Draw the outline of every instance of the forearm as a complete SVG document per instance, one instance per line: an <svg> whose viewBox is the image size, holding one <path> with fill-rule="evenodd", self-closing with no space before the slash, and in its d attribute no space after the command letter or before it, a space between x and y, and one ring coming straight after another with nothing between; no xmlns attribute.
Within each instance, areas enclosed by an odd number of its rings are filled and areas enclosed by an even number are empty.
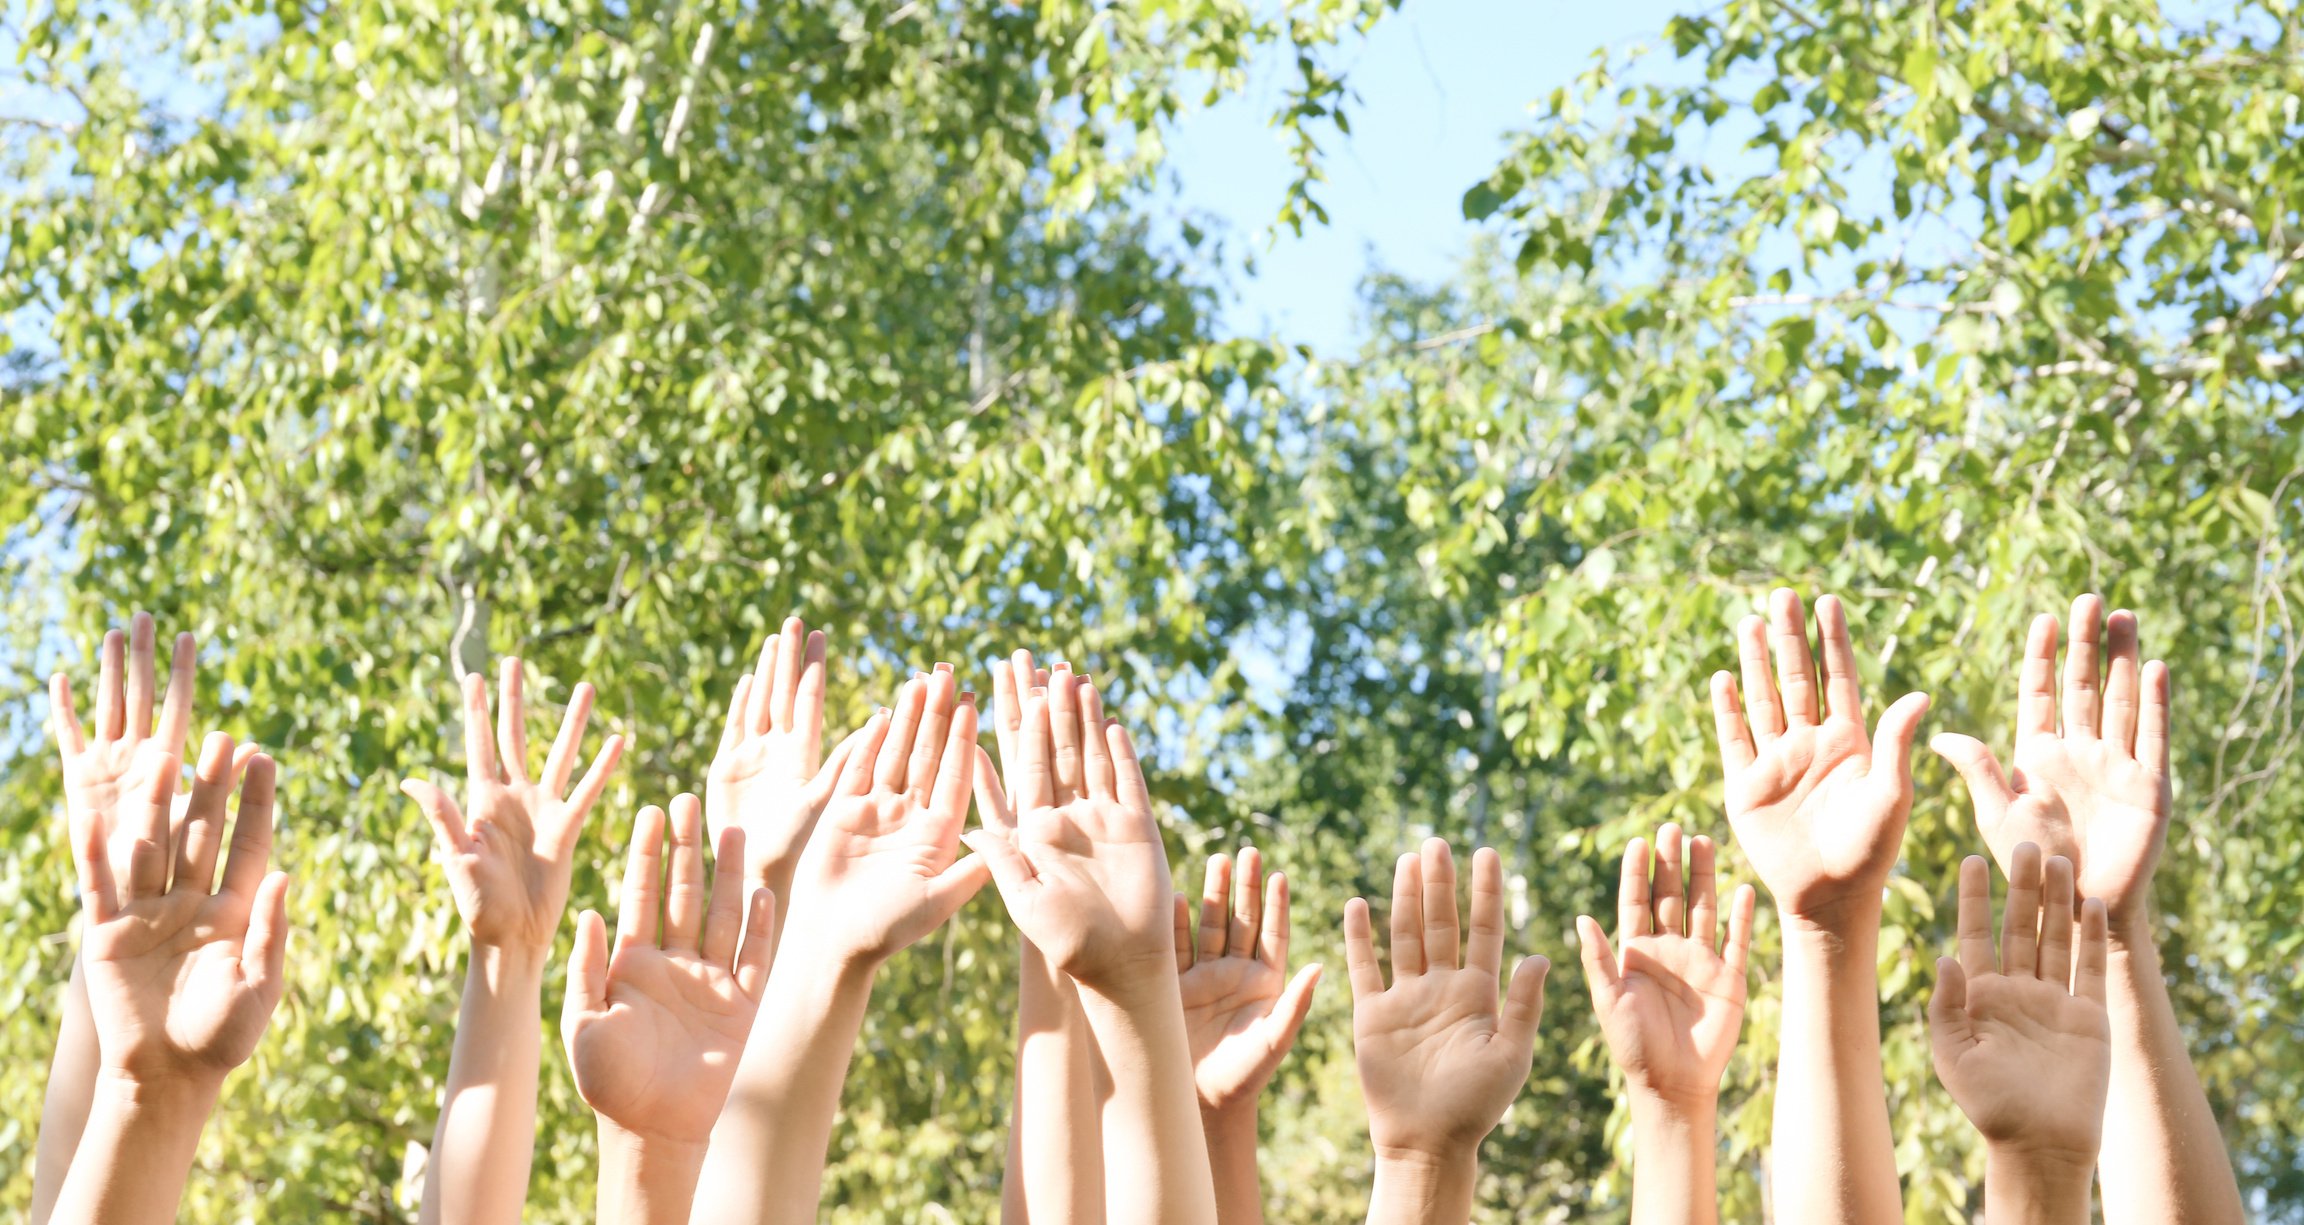
<svg viewBox="0 0 2304 1225"><path fill-rule="evenodd" d="M2238 1225L2245 1217L2224 1141L2193 1066L2163 978L2147 916L2139 915L2114 924L2107 998L2113 1051L2100 1170L2105 1192L2105 1216L2109 1225L2170 1221Z"/></svg>
<svg viewBox="0 0 2304 1225"><path fill-rule="evenodd" d="M816 1221L824 1164L843 1084L870 997L875 966L833 964L796 949L778 962L766 991L778 1006L762 1011L748 1039L730 1096L713 1132L700 1183L698 1202L712 1206L713 1219L798 1225Z"/></svg>
<svg viewBox="0 0 2304 1225"><path fill-rule="evenodd" d="M1717 1220L1716 1156L1715 1141L1716 1100L1690 1104L1670 1104L1635 1091L1632 1100L1634 1133L1632 1225L1709 1225Z"/></svg>
<svg viewBox="0 0 2304 1225"><path fill-rule="evenodd" d="M482 945L472 950L440 1115L430 1153L421 1214L423 1225L516 1225L523 1209L533 1154L541 1039L540 993L545 957L543 950L514 950Z"/></svg>
<svg viewBox="0 0 2304 1225"><path fill-rule="evenodd" d="M1173 973L1162 977L1144 976L1128 997L1105 996L1082 986L1079 998L1097 1049L1113 1081L1102 1111L1106 1188L1106 1219L1116 1225L1138 1222L1172 1225L1215 1225L1216 1207L1196 1096L1189 1047Z"/></svg>
<svg viewBox="0 0 2304 1225"><path fill-rule="evenodd" d="M1095 1088L1096 1054L1075 988L1068 977L1052 967L1028 939L1021 942L1017 1064L1007 1165L1003 1185L1003 1220L1018 1225L1034 1219L1090 1225L1103 1219L1104 1189L1101 1134Z"/></svg>
<svg viewBox="0 0 2304 1225"><path fill-rule="evenodd" d="M690 1218L706 1146L641 1137L602 1117L598 1130L599 1161L596 1218L600 1225L686 1225Z"/></svg>
<svg viewBox="0 0 2304 1225"><path fill-rule="evenodd" d="M80 961L76 955L63 993L58 1038L45 1091L37 1143L30 1214L31 1225L45 1225L54 1211L68 1168L88 1122L100 1064L100 1056Z"/></svg>
<svg viewBox="0 0 2304 1225"><path fill-rule="evenodd" d="M1244 1108L1218 1113L1202 1112L1202 1122L1212 1179L1219 1225L1261 1225L1263 1219L1258 1161L1259 1121L1253 1101Z"/></svg>
<svg viewBox="0 0 2304 1225"><path fill-rule="evenodd" d="M1995 1149L1988 1151L1984 1219L1995 1225L2086 1225L2090 1218L2090 1167L2086 1161L2046 1159L2022 1153Z"/></svg>
<svg viewBox="0 0 2304 1225"><path fill-rule="evenodd" d="M1368 1225L1464 1225L1470 1221L1477 1178L1477 1147L1468 1145L1462 1153L1439 1156L1423 1153L1377 1151Z"/></svg>
<svg viewBox="0 0 2304 1225"><path fill-rule="evenodd" d="M52 1220L61 1225L134 1225L173 1222L204 1125L218 1099L222 1079L146 1084L108 1073L99 1075L94 1085L88 1123L63 1184Z"/></svg>
<svg viewBox="0 0 2304 1225"><path fill-rule="evenodd" d="M1877 975L1878 915L1859 916L1827 933L1786 917L1780 1045L1771 1158L1777 1218L1826 1225L1892 1225L1903 1217L1886 1105L1880 1046Z"/></svg>

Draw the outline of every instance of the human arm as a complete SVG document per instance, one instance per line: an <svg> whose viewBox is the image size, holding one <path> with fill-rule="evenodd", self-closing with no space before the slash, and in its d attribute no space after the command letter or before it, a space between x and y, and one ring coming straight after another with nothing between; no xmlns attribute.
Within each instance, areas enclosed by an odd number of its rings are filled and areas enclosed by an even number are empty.
<svg viewBox="0 0 2304 1225"><path fill-rule="evenodd" d="M714 1221L814 1222L826 1155L845 1077L879 965L945 923L984 883L982 861L958 853L970 793L977 717L972 703L959 702L950 669L941 666L906 683L892 712L881 710L861 730L794 876L791 913L798 916L793 939L781 942L769 985L778 1006L757 1019L745 1046L730 1095L711 1135L696 1202L712 1205Z"/></svg>
<svg viewBox="0 0 2304 1225"><path fill-rule="evenodd" d="M589 685L577 685L540 776L528 778L522 663L514 656L502 662L493 742L487 683L475 672L461 680L468 795L461 807L441 786L411 779L400 786L429 819L453 896L470 941L468 967L444 1094L425 1181L421 1218L425 1225L511 1225L520 1219L532 1160L541 1040L540 996L546 961L567 900L581 824L604 790L624 742L611 735L573 790L569 786L595 696Z"/></svg>
<svg viewBox="0 0 2304 1225"><path fill-rule="evenodd" d="M2090 1218L2091 1171L2101 1142L2111 1060L2106 994L2106 912L2102 899L2088 899L2075 928L2073 865L2060 855L2042 862L2039 846L2025 841L2012 850L2005 921L1998 950L1992 943L1989 870L1983 858L1971 856L1961 866L1957 925L1960 957L1938 961L1938 984L1928 1009L1933 1059L1940 1079L1987 1142L1986 1212L1988 1220L2023 1225L2084 1225Z"/></svg>
<svg viewBox="0 0 2304 1225"><path fill-rule="evenodd" d="M1346 958L1354 1002L1355 1059L1368 1112L1375 1167L1369 1218L1371 1225L1461 1225L1470 1219L1476 1186L1478 1148L1524 1087L1530 1072L1549 962L1543 957L1525 957L1515 966L1501 1009L1496 994L1504 947L1502 870L1494 850L1480 847L1473 859L1469 942L1460 942L1455 871L1448 844L1436 838L1425 841L1422 852L1403 855L1396 866L1390 923L1393 983L1387 988L1375 949L1368 905L1357 897L1347 904L1344 923Z"/></svg>
<svg viewBox="0 0 2304 1225"><path fill-rule="evenodd" d="M1770 1170L1775 1212L1785 1221L1887 1225L1903 1217L1881 1062L1877 962L1882 890L1898 858L1913 795L1908 755L1928 698L1909 693L1881 715L1876 736L1867 738L1855 660L1843 607L1834 596L1818 599L1816 617L1822 657L1821 688L1800 599L1781 588L1771 594L1769 618L1747 617L1737 629L1743 688L1725 671L1711 680L1716 729L1726 774L1724 796L1733 833L1774 900L1783 925L1784 967Z"/></svg>
<svg viewBox="0 0 2304 1225"><path fill-rule="evenodd" d="M1634 1129L1633 1225L1704 1225L1717 1220L1715 1137L1719 1083L1737 1040L1746 998L1745 974L1756 903L1749 885L1733 894L1724 947L1719 940L1715 848L1701 835L1688 844L1684 895L1681 830L1670 823L1657 833L1654 882L1650 882L1649 845L1634 838L1624 855L1619 896L1617 947L1612 947L1593 918L1579 916L1578 925L1588 988L1612 1059L1625 1077Z"/></svg>
<svg viewBox="0 0 2304 1225"><path fill-rule="evenodd" d="M2113 1041L2108 1117L2118 1121L2104 1136L2100 1171L2109 1225L2176 1220L2235 1225L2245 1217L2227 1150L2194 1068L2160 966L2150 907L2151 884L2172 812L2170 674L2161 661L2142 662L2138 621L2124 609L2103 617L2101 599L2091 594L2076 598L2071 610L2071 641L2059 686L2056 668L2059 630L2055 616L2042 614L2031 624L2020 672L2012 778L1983 743L1965 735L1938 735L1930 745L1957 769L1970 792L1979 829L2004 870L2017 844L2028 841L2072 860L2081 896L2106 902L2109 946L2108 1003Z"/></svg>

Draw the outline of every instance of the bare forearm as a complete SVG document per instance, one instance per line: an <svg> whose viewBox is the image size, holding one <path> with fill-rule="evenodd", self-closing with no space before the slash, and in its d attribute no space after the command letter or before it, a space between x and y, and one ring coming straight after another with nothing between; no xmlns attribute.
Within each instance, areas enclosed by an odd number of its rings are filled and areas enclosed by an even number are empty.
<svg viewBox="0 0 2304 1225"><path fill-rule="evenodd" d="M1710 1225L1717 1220L1717 1204L1715 1134L1716 1102L1671 1105L1635 1092L1632 1102L1634 1128L1633 1225Z"/></svg>
<svg viewBox="0 0 2304 1225"><path fill-rule="evenodd" d="M1786 920L1783 1004L1771 1160L1778 1219L1833 1225L1893 1225L1903 1217L1886 1104L1881 1060L1877 978L1878 915L1856 918L1826 933Z"/></svg>
<svg viewBox="0 0 2304 1225"><path fill-rule="evenodd" d="M218 1100L221 1080L147 1085L111 1075L100 1075L94 1085L88 1125L65 1179L52 1219L60 1225L157 1225L174 1220L204 1124Z"/></svg>
<svg viewBox="0 0 2304 1225"><path fill-rule="evenodd" d="M31 1225L45 1225L53 1213L64 1179L89 1118L100 1062L100 1056L80 962L77 956L63 994L58 1038L44 1097L37 1143L30 1217Z"/></svg>
<svg viewBox="0 0 2304 1225"><path fill-rule="evenodd" d="M825 1159L844 1081L870 997L875 967L838 965L808 960L796 949L778 963L766 991L778 1007L762 1010L748 1040L730 1097L713 1132L700 1183L697 1202L711 1206L713 1220L798 1224L816 1221Z"/></svg>
<svg viewBox="0 0 2304 1225"><path fill-rule="evenodd" d="M440 1116L430 1154L421 1214L423 1225L517 1225L523 1209L533 1154L541 1039L540 993L545 956L542 950L508 950L494 946L476 946L471 955Z"/></svg>
<svg viewBox="0 0 2304 1225"><path fill-rule="evenodd" d="M2086 1225L2090 1218L2090 1170L2087 1161L2044 1159L2020 1153L1994 1150L1987 1155L1985 1219L1995 1225Z"/></svg>
<svg viewBox="0 0 2304 1225"><path fill-rule="evenodd" d="M599 1180L596 1211L599 1225L685 1225L689 1221L705 1152L704 1145L675 1143L638 1136L602 1118L599 1125Z"/></svg>
<svg viewBox="0 0 2304 1225"><path fill-rule="evenodd" d="M1468 1147L1460 1154L1441 1155L1377 1152L1368 1225L1463 1225L1470 1221L1477 1178L1476 1149Z"/></svg>
<svg viewBox="0 0 2304 1225"><path fill-rule="evenodd" d="M1222 1113L1203 1113L1202 1120L1215 1195L1219 1225L1263 1225L1258 1155L1259 1120L1252 1102L1249 1107Z"/></svg>
<svg viewBox="0 0 2304 1225"><path fill-rule="evenodd" d="M1180 1002L1172 974L1123 999L1081 988L1081 1006L1113 1086L1102 1115L1106 1172L1106 1220L1121 1225L1143 1222L1164 1225L1215 1225L1216 1206Z"/></svg>
<svg viewBox="0 0 2304 1225"><path fill-rule="evenodd" d="M1017 1064L1007 1167L1003 1187L1003 1219L1013 1225L1031 1221L1094 1223L1104 1220L1104 1191L1102 1143L1095 1088L1097 1056L1072 980L1049 965L1033 944L1021 940Z"/></svg>
<svg viewBox="0 0 2304 1225"><path fill-rule="evenodd" d="M2109 967L2108 996L2113 1052L2100 1171L2105 1193L2105 1217L2109 1225L2170 1221L2238 1225L2245 1217L2224 1141L2193 1066L2163 978L2148 919L2141 915L2115 924Z"/></svg>

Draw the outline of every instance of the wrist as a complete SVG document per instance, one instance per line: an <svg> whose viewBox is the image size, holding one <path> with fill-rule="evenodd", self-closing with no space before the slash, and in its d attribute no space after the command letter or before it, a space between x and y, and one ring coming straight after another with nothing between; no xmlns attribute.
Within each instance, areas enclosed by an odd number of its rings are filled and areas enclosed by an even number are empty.
<svg viewBox="0 0 2304 1225"><path fill-rule="evenodd" d="M2108 915L2107 931L2110 955L2116 957L2142 953L2157 958L2157 945L2148 907L2139 902L2122 905L2121 909Z"/></svg>
<svg viewBox="0 0 2304 1225"><path fill-rule="evenodd" d="M1799 907L1778 901L1778 919L1788 945L1796 939L1819 944L1877 938L1884 906L1879 889L1866 889L1853 896L1822 904Z"/></svg>
<svg viewBox="0 0 2304 1225"><path fill-rule="evenodd" d="M540 990L549 958L549 948L515 944L475 943L471 949L468 967L468 979L495 994L503 994L522 986L533 986Z"/></svg>
<svg viewBox="0 0 2304 1225"><path fill-rule="evenodd" d="M1718 1096L1717 1090L1700 1094L1667 1094L1642 1086L1629 1086L1627 1098L1635 1129L1660 1135L1710 1134L1716 1124Z"/></svg>
<svg viewBox="0 0 2304 1225"><path fill-rule="evenodd" d="M1986 1211L1991 1217L2044 1223L2085 1222L2089 1217L2089 1203L2095 1160L2093 1155L2033 1150L2010 1144L1987 1144Z"/></svg>
<svg viewBox="0 0 2304 1225"><path fill-rule="evenodd" d="M135 1113L179 1116L190 1113L204 1120L218 1102L226 1073L201 1067L161 1073L106 1066L99 1069L93 1100L98 1104Z"/></svg>
<svg viewBox="0 0 2304 1225"><path fill-rule="evenodd" d="M601 1163L605 1166L614 1163L630 1168L676 1168L690 1164L700 1169L708 1147L708 1137L695 1139L667 1135L629 1127L601 1114L596 1120Z"/></svg>
<svg viewBox="0 0 2304 1225"><path fill-rule="evenodd" d="M1220 1142L1228 1144L1245 1143L1252 1149L1259 1132L1259 1118L1256 1095L1250 1094L1242 1100L1214 1106L1202 1102L1200 1110L1204 1133L1212 1148Z"/></svg>
<svg viewBox="0 0 2304 1225"><path fill-rule="evenodd" d="M1460 1145L1401 1145L1379 1144L1375 1146L1374 1179L1377 1198L1396 1202L1401 1199L1422 1203L1442 1202L1475 1185L1477 1178L1477 1141Z"/></svg>

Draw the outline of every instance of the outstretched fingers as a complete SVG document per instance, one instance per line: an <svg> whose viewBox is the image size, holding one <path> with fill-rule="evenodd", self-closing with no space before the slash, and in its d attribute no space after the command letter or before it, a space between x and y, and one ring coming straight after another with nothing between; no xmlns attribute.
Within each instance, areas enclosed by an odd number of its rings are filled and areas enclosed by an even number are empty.
<svg viewBox="0 0 2304 1225"><path fill-rule="evenodd" d="M2113 611L2106 620L2106 651L2109 659L2105 683L2102 737L2124 753L2133 753L2140 710L2140 644L2137 618L2133 612L2124 609Z"/></svg>
<svg viewBox="0 0 2304 1225"><path fill-rule="evenodd" d="M659 941L663 851L666 814L657 805L644 806L636 816L620 890L616 946L656 947Z"/></svg>
<svg viewBox="0 0 2304 1225"><path fill-rule="evenodd" d="M1532 1051L1544 1008L1545 982L1550 966L1549 960L1541 955L1523 958L1515 968L1505 995L1498 1027L1498 1036L1511 1050Z"/></svg>
<svg viewBox="0 0 2304 1225"><path fill-rule="evenodd" d="M240 798L219 891L243 899L253 898L267 874L274 835L277 768L273 758L260 752L249 758L240 784Z"/></svg>
<svg viewBox="0 0 2304 1225"><path fill-rule="evenodd" d="M1756 890L1749 884L1739 886L1732 898L1729 923L1723 958L1728 967L1737 975L1738 985L1742 986L1749 959L1756 914Z"/></svg>
<svg viewBox="0 0 2304 1225"><path fill-rule="evenodd" d="M1689 885L1688 934L1708 950L1718 950L1718 930L1716 847L1709 837L1699 835L1689 843Z"/></svg>
<svg viewBox="0 0 2304 1225"><path fill-rule="evenodd" d="M1753 763L1757 755L1757 745L1739 704L1735 680L1729 672L1721 671L1713 674L1710 684L1711 701L1715 720L1716 741L1725 768L1730 771L1739 770Z"/></svg>
<svg viewBox="0 0 2304 1225"><path fill-rule="evenodd" d="M254 891L240 959L242 979L269 1011L276 1007L285 990L285 955L290 936L287 907L290 878L283 872L272 872L263 877Z"/></svg>
<svg viewBox="0 0 2304 1225"><path fill-rule="evenodd" d="M671 847L664 913L664 949L691 954L699 949L708 902L704 864L704 835L700 804L692 794L682 794L674 799L668 813Z"/></svg>
<svg viewBox="0 0 2304 1225"><path fill-rule="evenodd" d="M1621 973L1613 950L1597 921L1588 916L1579 915L1576 922L1581 958L1589 991L1597 1013L1604 1013L1613 1005L1621 990Z"/></svg>
<svg viewBox="0 0 2304 1225"><path fill-rule="evenodd" d="M527 758L524 697L524 663L518 656L506 656L500 662L499 690L497 712L497 746L500 768L509 781L525 781Z"/></svg>
<svg viewBox="0 0 2304 1225"><path fill-rule="evenodd" d="M1460 952L1460 925L1457 896L1457 879L1451 848L1443 839L1432 838L1425 841L1420 859L1422 875L1423 949L1426 968L1448 970L1458 967Z"/></svg>
<svg viewBox="0 0 2304 1225"><path fill-rule="evenodd" d="M565 796L580 752L581 740L596 702L596 691L589 683L579 682L573 690L537 783L553 797ZM747 684L739 683L739 699L747 696L758 688L760 681L755 675Z"/></svg>
<svg viewBox="0 0 2304 1225"><path fill-rule="evenodd" d="M1993 973L1997 963L1992 927L1989 864L1983 857L1972 855L1965 858L1960 866L1958 880L1957 940L1960 964L1971 975L1983 975Z"/></svg>
<svg viewBox="0 0 2304 1225"><path fill-rule="evenodd" d="M1736 633L1742 679L1742 695L1752 734L1760 747L1784 733L1787 727L1783 704L1769 666L1767 620L1753 614L1740 620Z"/></svg>
<svg viewBox="0 0 2304 1225"><path fill-rule="evenodd" d="M1778 588L1770 593L1769 638L1786 718L1790 726L1813 725L1820 721L1814 661L1809 642L1806 617L1799 595L1787 588Z"/></svg>
<svg viewBox="0 0 2304 1225"><path fill-rule="evenodd" d="M503 782L505 779L496 757L492 734L487 680L479 672L469 672L461 678L463 725L468 780L474 784Z"/></svg>
<svg viewBox="0 0 2304 1225"><path fill-rule="evenodd" d="M1676 823L1668 823L1659 829L1656 845L1657 868L1654 883L1656 930L1665 935L1687 935L1687 903L1682 876L1683 841L1681 828Z"/></svg>
<svg viewBox="0 0 2304 1225"><path fill-rule="evenodd" d="M1344 940L1349 986L1356 1002L1385 991L1383 973L1375 950L1369 906L1365 900L1356 897L1347 902L1344 915Z"/></svg>
<svg viewBox="0 0 2304 1225"><path fill-rule="evenodd" d="M1392 966L1395 979L1424 974L1427 965L1424 944L1424 930L1422 886L1423 875L1420 857L1415 852L1402 855L1396 863L1392 908L1389 918Z"/></svg>
<svg viewBox="0 0 2304 1225"><path fill-rule="evenodd" d="M188 736L196 687L197 644L193 635L187 632L177 634L171 653L169 681L154 736L168 753L180 753Z"/></svg>
<svg viewBox="0 0 2304 1225"><path fill-rule="evenodd" d="M2039 917L2041 898L2042 857L2040 848L2032 842L2020 842L2014 850L2008 874L2008 899L2003 921L2001 956L2001 973L2016 977L2035 977L2038 960Z"/></svg>
<svg viewBox="0 0 2304 1225"><path fill-rule="evenodd" d="M746 910L750 892L742 878L745 834L740 825L732 824L722 830L714 849L714 865L708 905L699 947L702 957L711 964L734 973L742 937L746 924Z"/></svg>
<svg viewBox="0 0 2304 1225"><path fill-rule="evenodd" d="M1648 847L1644 839L1636 837L1627 844L1621 863L1618 905L1618 938L1627 940L1652 933L1653 923Z"/></svg>
<svg viewBox="0 0 2304 1225"><path fill-rule="evenodd" d="M2016 738L2018 743L2033 735L2056 735L2058 721L2055 667L2058 639L2058 621L2052 614L2042 614L2034 618L2028 630L2023 660L2020 668Z"/></svg>
<svg viewBox="0 0 2304 1225"><path fill-rule="evenodd" d="M1823 685L1827 712L1832 717L1848 719L1860 723L1864 719L1856 659L1844 606L1837 596L1820 596L1816 607L1824 675Z"/></svg>
<svg viewBox="0 0 2304 1225"><path fill-rule="evenodd" d="M2082 906L2077 962L2072 985L2072 993L2102 1006L2107 1003L2108 981L2108 921L2106 905L2102 898L2090 898Z"/></svg>
<svg viewBox="0 0 2304 1225"><path fill-rule="evenodd" d="M1500 857L1493 848L1479 847L1473 854L1469 935L1464 967L1493 976L1501 971L1502 952L1505 940L1503 883Z"/></svg>
<svg viewBox="0 0 2304 1225"><path fill-rule="evenodd" d="M2067 649L2063 693L2063 734L2069 739L2094 739L2099 736L2102 711L2101 678L2102 600L2094 594L2083 594L2075 599L2070 612L2070 642Z"/></svg>
<svg viewBox="0 0 2304 1225"><path fill-rule="evenodd" d="M579 913L567 971L567 994L564 1006L564 1018L604 1013L609 1007L608 975L609 949L604 921L596 911L587 909Z"/></svg>

